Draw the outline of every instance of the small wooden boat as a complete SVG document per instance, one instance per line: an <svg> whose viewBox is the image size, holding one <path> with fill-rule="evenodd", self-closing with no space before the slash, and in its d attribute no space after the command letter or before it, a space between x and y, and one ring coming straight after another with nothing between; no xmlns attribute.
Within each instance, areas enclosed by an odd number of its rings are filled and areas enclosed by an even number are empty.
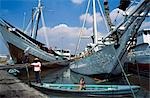
<svg viewBox="0 0 150 98"><path fill-rule="evenodd" d="M140 86L136 86L120 85L86 85L86 90L77 90L79 89L79 85L77 84L55 84L45 83L39 84L35 83L31 83L31 86L39 90L44 93L49 94L52 92L64 94L69 94L84 96L114 96L127 95L132 94L131 89L132 87L133 92L136 93L140 88Z"/></svg>

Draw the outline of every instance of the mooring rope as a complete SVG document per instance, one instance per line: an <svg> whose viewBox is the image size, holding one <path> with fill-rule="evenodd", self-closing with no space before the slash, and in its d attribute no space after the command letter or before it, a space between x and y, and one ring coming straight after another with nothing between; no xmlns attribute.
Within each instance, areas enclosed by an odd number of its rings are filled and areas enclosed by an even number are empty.
<svg viewBox="0 0 150 98"><path fill-rule="evenodd" d="M128 75L124 72L126 71L124 70L120 60L119 59L116 52L115 47L114 49L113 44L112 46L113 50L115 55L114 55L116 58L118 62L123 73L128 84L129 85L134 98L136 98L135 94L128 79L127 76Z"/></svg>

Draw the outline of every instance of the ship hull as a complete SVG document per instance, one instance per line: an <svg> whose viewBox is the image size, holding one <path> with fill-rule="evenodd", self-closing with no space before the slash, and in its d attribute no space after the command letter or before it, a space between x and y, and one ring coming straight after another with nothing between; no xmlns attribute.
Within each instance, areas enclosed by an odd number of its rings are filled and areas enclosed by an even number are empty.
<svg viewBox="0 0 150 98"><path fill-rule="evenodd" d="M138 71L139 69L139 72L150 72L150 63L148 64L149 63L142 64L144 63L135 63L137 64L133 63L128 63L128 66L129 70L134 70Z"/></svg>
<svg viewBox="0 0 150 98"><path fill-rule="evenodd" d="M62 61L57 60L60 59L53 54L49 53L48 52L43 50L43 48L42 50L39 44L38 46L39 42L32 42L29 38L29 36L23 36L26 35L21 33L24 33L18 30L14 31L10 31L9 29L11 28L12 30L14 27L2 25L1 23L0 28L0 32L2 35L4 39L5 43L7 43L7 46L9 50L11 56L15 64L16 63L21 63L23 62L23 58L25 54L25 51L27 51L29 59L29 62L32 62L35 57L37 57L43 62L50 62L52 65L52 62L56 62L55 63L58 61L59 62L58 65L68 65L68 62L64 61L60 60Z"/></svg>
<svg viewBox="0 0 150 98"><path fill-rule="evenodd" d="M108 42L111 42L111 39L115 37L116 36L114 43L113 42L109 44L104 44L102 48L101 46L102 49L98 50L99 51L94 52L86 57L81 58L78 60L77 60L71 64L70 69L75 72L78 73L82 74L87 75L103 74L111 74L115 75L120 74L123 70L124 72L123 68L127 59L126 60L127 56L128 50L131 43L136 33L140 27L142 23L145 19L145 17L136 17L131 15L126 18L128 19L124 21L120 24L109 34L107 38L110 39ZM149 9L144 7L147 6L148 2L147 4L145 1L141 1L138 6L133 10L136 10L131 13L134 14L141 14L142 12L146 12L143 14L147 16ZM120 27L124 27L124 29L119 29ZM130 40L131 38L132 40ZM94 46L93 48L95 48ZM98 48L97 46L96 48Z"/></svg>
<svg viewBox="0 0 150 98"><path fill-rule="evenodd" d="M124 59L122 59L126 56L123 56L119 55L119 58L122 58L121 63L122 63L119 67L118 57L117 59L116 53L114 49L114 46L112 45L108 45L110 46L105 46L103 49L96 52L91 55L88 56L80 59L78 60L77 60L71 64L70 69L75 72L78 73L85 75L90 75L88 76L104 74L106 75L108 74L112 74L116 75L120 73L121 73L121 68L120 66L124 67Z"/></svg>
<svg viewBox="0 0 150 98"><path fill-rule="evenodd" d="M127 63L129 71L134 72L139 72L142 76L142 74L148 76L149 76L150 68L150 49L149 47L148 49L149 45L146 50L140 51L136 51L131 54L128 55L128 63Z"/></svg>
<svg viewBox="0 0 150 98"><path fill-rule="evenodd" d="M128 71L131 73L137 74L142 76L149 77L150 77L150 73L149 75L150 71L150 63L143 63L145 64L141 63L127 63Z"/></svg>
<svg viewBox="0 0 150 98"><path fill-rule="evenodd" d="M129 54L128 57L128 62L133 63L142 64L146 65L144 64L150 64L150 48L145 49L144 51L144 49L140 51L136 51L131 53L133 54ZM149 46L148 45L148 47L149 47Z"/></svg>

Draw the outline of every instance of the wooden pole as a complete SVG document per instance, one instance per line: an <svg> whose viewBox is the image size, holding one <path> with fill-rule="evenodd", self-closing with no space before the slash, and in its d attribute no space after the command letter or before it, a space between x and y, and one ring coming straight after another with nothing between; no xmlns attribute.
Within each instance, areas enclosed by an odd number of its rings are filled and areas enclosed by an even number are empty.
<svg viewBox="0 0 150 98"><path fill-rule="evenodd" d="M30 82L30 77L28 67L28 63L25 64L26 68L27 75L28 85L32 84Z"/></svg>

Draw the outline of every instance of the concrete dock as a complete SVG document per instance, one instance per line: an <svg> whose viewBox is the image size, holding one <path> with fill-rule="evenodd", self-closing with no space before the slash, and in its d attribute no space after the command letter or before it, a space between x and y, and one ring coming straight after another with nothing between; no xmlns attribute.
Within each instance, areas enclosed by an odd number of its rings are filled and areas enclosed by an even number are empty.
<svg viewBox="0 0 150 98"><path fill-rule="evenodd" d="M49 98L48 96L41 93L33 88L29 87L27 84L20 82L22 81L18 79L12 75L11 75L5 70L0 69L0 98Z"/></svg>

